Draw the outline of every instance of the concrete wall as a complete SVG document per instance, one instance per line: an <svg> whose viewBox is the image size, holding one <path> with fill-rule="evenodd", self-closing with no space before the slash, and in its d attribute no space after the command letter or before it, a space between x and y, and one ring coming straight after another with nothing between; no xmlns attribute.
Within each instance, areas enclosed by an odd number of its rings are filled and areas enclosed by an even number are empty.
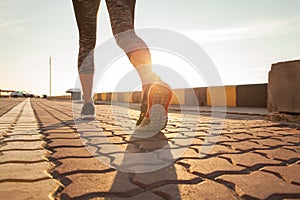
<svg viewBox="0 0 300 200"><path fill-rule="evenodd" d="M227 86L221 87L223 86L218 86L214 87L208 87L207 90L207 106L223 106L236 107L236 86Z"/></svg>
<svg viewBox="0 0 300 200"><path fill-rule="evenodd" d="M174 91L173 89L173 94L170 104L173 105L181 105L185 104L185 90L183 89L175 89Z"/></svg>
<svg viewBox="0 0 300 200"><path fill-rule="evenodd" d="M47 99L52 100L71 100L71 95L63 95L59 96L48 96Z"/></svg>
<svg viewBox="0 0 300 200"><path fill-rule="evenodd" d="M205 106L217 106L240 107L266 107L267 103L267 84L254 84L252 85L224 86L225 87L202 87L196 88L174 89L174 93L171 100L171 104L176 105L182 105ZM94 101L97 102L106 101L140 103L142 95L141 91L133 91L135 92L99 93L94 95ZM71 96L48 97L54 99L67 99Z"/></svg>
<svg viewBox="0 0 300 200"><path fill-rule="evenodd" d="M252 85L226 86L222 87L218 86L214 87L201 87L197 88L177 89L172 90L174 93L170 103L172 105L182 105L205 106L217 106L240 107L266 107L267 103L267 84L256 84ZM114 101L136 103L140 103L142 93L139 90L134 92L127 92L109 93L95 94L94 99L96 101ZM107 98L108 95L111 98Z"/></svg>
<svg viewBox="0 0 300 200"><path fill-rule="evenodd" d="M187 105L202 106L206 106L207 104L207 88L203 87L198 87L200 88L191 88L185 89L185 104Z"/></svg>
<svg viewBox="0 0 300 200"><path fill-rule="evenodd" d="M267 107L267 84L254 84L252 85L240 85L236 86L236 106L239 107Z"/></svg>
<svg viewBox="0 0 300 200"><path fill-rule="evenodd" d="M277 112L296 113L300 113L300 60L296 60L298 61L293 61L277 63L272 65L271 71L269 73L268 96L268 108L269 112Z"/></svg>

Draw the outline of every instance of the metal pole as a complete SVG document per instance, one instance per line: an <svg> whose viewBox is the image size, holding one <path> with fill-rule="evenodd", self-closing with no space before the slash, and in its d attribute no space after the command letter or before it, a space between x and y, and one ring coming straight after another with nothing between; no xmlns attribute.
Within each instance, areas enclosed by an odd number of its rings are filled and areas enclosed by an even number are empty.
<svg viewBox="0 0 300 200"><path fill-rule="evenodd" d="M50 72L49 71L50 79L49 81L51 82L48 84L50 84L49 91L51 97L52 94L52 87L51 89L52 81L52 68L51 63L52 65L51 60L51 55L50 53L49 60L49 64Z"/></svg>

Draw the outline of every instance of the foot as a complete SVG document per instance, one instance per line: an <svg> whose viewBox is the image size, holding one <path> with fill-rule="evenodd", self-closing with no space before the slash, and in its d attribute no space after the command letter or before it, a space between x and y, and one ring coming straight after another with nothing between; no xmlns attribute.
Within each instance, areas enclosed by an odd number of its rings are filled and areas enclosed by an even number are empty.
<svg viewBox="0 0 300 200"><path fill-rule="evenodd" d="M134 132L134 134L139 134L139 137L149 137L154 135L161 131L166 126L168 117L167 116L168 111L168 107L172 97L172 91L170 87L170 86L165 83L155 83L150 86L149 91L145 94L147 94L147 110L143 118L139 124L137 126ZM142 105L143 107L143 102ZM138 121L139 122L140 118Z"/></svg>
<svg viewBox="0 0 300 200"><path fill-rule="evenodd" d="M143 120L146 115L148 107L148 94L149 90L152 85L153 84L147 84L143 86L143 91L141 104L140 111L140 115L138 120L137 121L136 126L139 126Z"/></svg>
<svg viewBox="0 0 300 200"><path fill-rule="evenodd" d="M95 118L95 111L94 106L92 102L87 102L87 104L86 102L82 108L81 115L81 119L88 120L94 120Z"/></svg>

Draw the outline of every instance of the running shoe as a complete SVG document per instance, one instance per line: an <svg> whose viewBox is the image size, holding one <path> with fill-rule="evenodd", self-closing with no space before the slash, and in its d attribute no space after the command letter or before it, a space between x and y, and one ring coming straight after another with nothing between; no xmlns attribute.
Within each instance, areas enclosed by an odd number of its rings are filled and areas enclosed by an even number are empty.
<svg viewBox="0 0 300 200"><path fill-rule="evenodd" d="M143 92L141 104L140 111L140 115L138 120L137 121L136 126L139 126L143 120L147 112L148 106L148 93L150 88L152 84L147 84L143 86Z"/></svg>
<svg viewBox="0 0 300 200"><path fill-rule="evenodd" d="M172 97L173 92L172 91L170 87L170 86L165 83L155 83L151 85L147 94L147 111L145 114L143 119L139 125L135 128L134 133L134 134L138 134L137 137L150 137L156 134L166 127L168 116L168 107Z"/></svg>
<svg viewBox="0 0 300 200"><path fill-rule="evenodd" d="M81 119L88 120L94 120L95 118L95 111L93 103L89 102L87 102L87 104L86 102L82 108L81 115Z"/></svg>

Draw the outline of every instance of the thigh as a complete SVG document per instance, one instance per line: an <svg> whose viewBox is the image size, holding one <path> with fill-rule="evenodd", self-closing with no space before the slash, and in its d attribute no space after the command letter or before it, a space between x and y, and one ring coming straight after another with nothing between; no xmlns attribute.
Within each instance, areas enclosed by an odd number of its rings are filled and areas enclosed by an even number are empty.
<svg viewBox="0 0 300 200"><path fill-rule="evenodd" d="M100 2L100 0L72 0L75 14L76 20L78 27L80 33L84 32L87 33L92 33L96 34L97 17L97 13L99 8Z"/></svg>
<svg viewBox="0 0 300 200"><path fill-rule="evenodd" d="M127 0L128 2L129 7L133 21L134 23L134 18L135 10L136 0Z"/></svg>
<svg viewBox="0 0 300 200"><path fill-rule="evenodd" d="M110 18L111 25L113 32L114 35L132 29L134 29L134 17L135 5L136 1L134 0L106 0L106 2Z"/></svg>

